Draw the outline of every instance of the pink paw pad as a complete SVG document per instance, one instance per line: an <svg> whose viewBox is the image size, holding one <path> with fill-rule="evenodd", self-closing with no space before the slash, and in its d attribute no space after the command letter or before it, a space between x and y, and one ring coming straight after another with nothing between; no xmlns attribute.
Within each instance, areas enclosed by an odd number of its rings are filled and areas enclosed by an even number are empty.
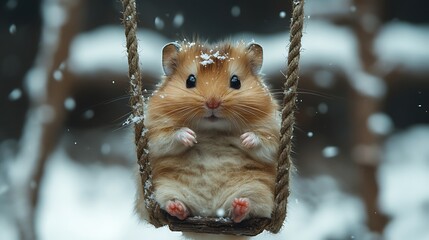
<svg viewBox="0 0 429 240"><path fill-rule="evenodd" d="M189 213L186 207L182 202L177 200L172 200L174 201L168 201L166 207L166 211L172 216L176 217L181 220L182 220L186 219L189 215Z"/></svg>
<svg viewBox="0 0 429 240"><path fill-rule="evenodd" d="M237 223L241 222L241 221L247 217L250 211L250 203L249 199L245 198L235 198L233 202L232 203L232 208L231 217L234 222Z"/></svg>

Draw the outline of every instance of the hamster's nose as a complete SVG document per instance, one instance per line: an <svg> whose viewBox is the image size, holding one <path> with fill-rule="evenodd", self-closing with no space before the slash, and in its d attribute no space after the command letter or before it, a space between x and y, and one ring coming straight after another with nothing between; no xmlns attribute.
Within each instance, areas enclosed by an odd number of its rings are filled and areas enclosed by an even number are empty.
<svg viewBox="0 0 429 240"><path fill-rule="evenodd" d="M215 109L219 107L221 103L220 101L214 98L212 98L206 101L206 106L210 109Z"/></svg>

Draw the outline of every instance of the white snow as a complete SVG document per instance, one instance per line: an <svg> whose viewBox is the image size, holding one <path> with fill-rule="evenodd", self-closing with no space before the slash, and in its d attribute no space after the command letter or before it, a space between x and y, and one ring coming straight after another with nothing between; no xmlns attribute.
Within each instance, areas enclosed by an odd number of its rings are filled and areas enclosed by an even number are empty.
<svg viewBox="0 0 429 240"><path fill-rule="evenodd" d="M326 103L322 102L320 103L319 103L317 108L319 112L319 113L324 114L326 114L328 111L328 105Z"/></svg>
<svg viewBox="0 0 429 240"><path fill-rule="evenodd" d="M17 88L13 89L9 94L8 99L11 101L15 101L21 98L22 94L22 93L21 89Z"/></svg>
<svg viewBox="0 0 429 240"><path fill-rule="evenodd" d="M66 154L60 150L53 155L47 169L45 184L41 191L42 196L40 204L40 210L38 216L38 228L41 239L45 240L54 239L106 240L129 239L136 239L150 235L163 238L162 230L156 230L157 234L153 234L155 229L145 225L141 225L133 215L132 205L134 194L134 182L131 174L127 169L120 167L105 167L97 165L83 166L70 161ZM169 233L169 237L181 234ZM164 234L165 239L169 238Z"/></svg>
<svg viewBox="0 0 429 240"><path fill-rule="evenodd" d="M15 24L11 24L9 28L9 33L13 35L14 34L15 34L17 29Z"/></svg>
<svg viewBox="0 0 429 240"><path fill-rule="evenodd" d="M213 54L212 55L213 50L210 50L210 53L203 53L202 51L200 56L199 57L204 61L198 62L202 65L204 66L215 63L213 62L215 61L211 58L222 60L224 60L228 58L228 56L227 54L223 55L220 54L219 51L217 51Z"/></svg>
<svg viewBox="0 0 429 240"><path fill-rule="evenodd" d="M338 147L334 146L326 146L322 151L322 155L326 158L332 158L338 155L339 151Z"/></svg>
<svg viewBox="0 0 429 240"><path fill-rule="evenodd" d="M101 240L130 239L137 239L143 236L147 239L167 239L171 240L190 239L248 239L235 237L226 238L220 236L183 234L178 232L171 232L165 227L157 229L147 224L139 223L133 212L134 190L134 176L128 169L117 166L105 166L94 164L84 166L73 162L60 147L51 157L47 168L44 183L41 190L41 198L40 207L37 215L38 223L37 228L42 240L60 239ZM276 240L285 239L306 240L325 239L329 237L340 237L347 233L356 231L363 226L363 208L361 202L356 198L341 192L333 177L321 176L314 179L302 179L298 177L294 178L288 211L288 217L283 228L279 234L275 235L265 232L250 239L259 240ZM223 214L221 209L218 214ZM302 229L307 229L303 233Z"/></svg>
<svg viewBox="0 0 429 240"><path fill-rule="evenodd" d="M7 6L8 10L12 10L15 9L18 4L18 1L16 0L8 0L6 4L6 8Z"/></svg>
<svg viewBox="0 0 429 240"><path fill-rule="evenodd" d="M337 26L325 21L312 19L306 21L302 42L301 63L300 67L302 72L317 68L323 68L315 76L314 80L317 85L324 88L331 88L335 82L333 71L343 72L350 81L350 85L363 94L372 97L378 98L384 96L386 89L385 83L379 77L365 72L361 65L355 35L349 28ZM101 71L111 71L126 74L127 66L124 31L121 26L106 26L87 33L82 33L75 38L71 46L70 67L71 71L76 74L94 74ZM427 71L429 64L429 48L425 47L429 40L428 27L410 25L398 22L394 22L380 29L380 33L375 39L374 50L380 59L376 74L382 76L396 65L408 69L414 69L418 71ZM280 71L285 69L287 56L287 49L289 38L289 33L285 32L267 36L248 33L240 33L231 37L231 41L249 40L255 39L263 48L264 52L264 60L262 72L268 76L281 75ZM161 60L161 50L164 45L171 41L155 32L147 30L139 30L138 34L140 59L143 72L156 77L162 75ZM210 64L210 59L204 59L201 64ZM189 43L190 48L196 43Z"/></svg>
<svg viewBox="0 0 429 240"><path fill-rule="evenodd" d="M63 74L61 70L58 69L53 72L53 76L56 81L61 81L63 77Z"/></svg>
<svg viewBox="0 0 429 240"><path fill-rule="evenodd" d="M352 86L361 93L367 96L369 96L375 98L380 98L384 96L386 92L386 87L387 89L385 82L380 78L368 73L361 71L356 71L353 76L350 76Z"/></svg>
<svg viewBox="0 0 429 240"><path fill-rule="evenodd" d="M61 145L50 158L41 190L40 208L37 214L37 230L42 240L61 239L99 240L120 239L138 239L143 236L147 239L167 239L172 240L195 239L249 239L242 237L211 236L196 234L184 234L170 231L165 227L158 229L144 223L139 223L133 212L135 185L133 174L129 169L119 166L92 164L82 165L73 161L65 152ZM429 180L429 149L426 145L429 141L429 126L420 126L393 136L387 141L384 156L379 175L381 194L380 202L382 209L392 217L392 222L386 227L385 238L391 240L400 240L404 239L423 240L429 236L427 224L429 216L426 207L429 202L429 193L426 184ZM283 227L279 234L274 235L266 232L250 239L254 240L281 240L285 239L304 240L343 239L348 236L352 239L371 239L371 234L365 226L365 211L361 200L342 191L337 181L330 176L322 175L307 179L293 174L288 207L288 215ZM16 239L13 231L7 232L8 226L0 216L0 229L12 240ZM112 149L110 143L102 143L100 151L104 154L111 154ZM129 148L132 144L131 139L129 143L123 144L121 148Z"/></svg>
<svg viewBox="0 0 429 240"><path fill-rule="evenodd" d="M204 60L199 63L204 66L214 63L215 62L211 59L211 55L209 55L206 53L201 53L200 58Z"/></svg>
<svg viewBox="0 0 429 240"><path fill-rule="evenodd" d="M128 70L125 37L123 28L119 26L104 26L90 32L80 34L74 39L71 45L70 55L68 63L70 71L78 75L91 75L100 72L114 72L126 75ZM140 60L143 72L155 76L159 76L162 74L161 59L161 52L162 48L169 40L157 33L149 30L139 30L137 34L139 48Z"/></svg>
<svg viewBox="0 0 429 240"><path fill-rule="evenodd" d="M391 132L394 128L393 122L391 118L386 114L384 113L378 112L369 116L367 120L367 125L371 132L372 132L379 135L385 135Z"/></svg>
<svg viewBox="0 0 429 240"><path fill-rule="evenodd" d="M86 119L90 119L94 117L95 113L94 114L94 110L90 109L88 110L87 110L83 113L83 117Z"/></svg>
<svg viewBox="0 0 429 240"><path fill-rule="evenodd" d="M320 16L330 16L338 14L349 14L349 10L351 5L352 5L352 0L325 0L321 1L306 1L305 4L305 10L304 10L306 14Z"/></svg>
<svg viewBox="0 0 429 240"><path fill-rule="evenodd" d="M44 3L44 7L42 8L43 14L46 20L44 23L45 24L50 28L58 28L62 26L67 20L68 16L67 17L67 13L64 9L61 2L56 0L45 0Z"/></svg>
<svg viewBox="0 0 429 240"><path fill-rule="evenodd" d="M234 17L239 17L241 13L241 10L239 6L233 6L231 9L231 15Z"/></svg>
<svg viewBox="0 0 429 240"><path fill-rule="evenodd" d="M427 206L429 206L429 190L428 186L429 180L429 125L423 125L421 126L416 126L395 135L388 139L385 146L384 156L379 170L378 179L380 186L380 205L383 211L389 215L392 219L385 231L386 239L393 240L411 239L416 240L421 240L428 239L429 235L429 230L427 223L429 223L429 212Z"/></svg>
<svg viewBox="0 0 429 240"><path fill-rule="evenodd" d="M381 69L387 72L394 67L399 67L405 70L420 72L427 72L429 65L429 49L427 45L429 41L429 26L425 25L415 25L398 21L394 21L385 25L380 31L374 43L374 51L380 60L378 64Z"/></svg>
<svg viewBox="0 0 429 240"><path fill-rule="evenodd" d="M102 154L104 155L108 155L111 151L111 147L110 144L106 143L105 143L101 145L101 149L100 149Z"/></svg>
<svg viewBox="0 0 429 240"><path fill-rule="evenodd" d="M322 70L317 70L314 75L314 83L319 87L328 89L334 86L335 81L334 74L333 72L325 69L320 69Z"/></svg>
<svg viewBox="0 0 429 240"><path fill-rule="evenodd" d="M329 23L319 20L306 21L306 26L302 40L302 44L303 48L301 60L302 72L315 66L320 66L325 69L316 77L316 81L320 86L328 87L332 86L333 79L329 72L339 70L343 72L347 75L351 85L357 90L363 94L371 96L375 96L383 92L382 84L374 77L370 78L369 74L363 72L358 55L357 41L353 32L348 28L335 26Z"/></svg>
<svg viewBox="0 0 429 240"><path fill-rule="evenodd" d="M70 4L74 4L73 1L62 2L55 0L46 0L42 2L42 21L43 19L41 40L38 53L34 65L27 73L25 77L25 87L31 99L36 102L42 102L46 97L46 84L48 80L48 75L47 71L52 67L53 56L57 49L60 31L62 26L68 18L67 11L63 8L69 7Z"/></svg>
<svg viewBox="0 0 429 240"><path fill-rule="evenodd" d="M184 17L182 13L177 13L174 18L173 21L173 26L177 28L181 27L183 25L184 21Z"/></svg>
<svg viewBox="0 0 429 240"><path fill-rule="evenodd" d="M132 123L138 123L143 120L143 116L134 116L133 114L129 114L131 115L126 119L122 125L124 126L128 125Z"/></svg>
<svg viewBox="0 0 429 240"><path fill-rule="evenodd" d="M74 99L71 97L69 97L65 99L64 103L64 107L69 111L75 110L73 109L76 107L76 103Z"/></svg>
<svg viewBox="0 0 429 240"><path fill-rule="evenodd" d="M19 235L18 234L15 230L16 226L14 226L13 222L8 219L3 217L4 216L0 216L0 226L2 239L9 240L17 240L19 239Z"/></svg>
<svg viewBox="0 0 429 240"><path fill-rule="evenodd" d="M225 215L225 210L223 208L219 208L218 210L217 208L216 215L218 217L224 217Z"/></svg>
<svg viewBox="0 0 429 240"><path fill-rule="evenodd" d="M154 21L154 22L156 29L161 30L163 29L165 25L163 20L159 17L156 17Z"/></svg>

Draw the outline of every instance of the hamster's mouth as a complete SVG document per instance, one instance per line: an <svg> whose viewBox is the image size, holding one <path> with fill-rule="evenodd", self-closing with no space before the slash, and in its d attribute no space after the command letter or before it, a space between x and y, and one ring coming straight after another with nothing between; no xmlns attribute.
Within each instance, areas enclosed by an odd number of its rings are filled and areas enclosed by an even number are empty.
<svg viewBox="0 0 429 240"><path fill-rule="evenodd" d="M212 122L219 120L221 118L214 116L216 115L212 115L208 117L206 117L204 118Z"/></svg>

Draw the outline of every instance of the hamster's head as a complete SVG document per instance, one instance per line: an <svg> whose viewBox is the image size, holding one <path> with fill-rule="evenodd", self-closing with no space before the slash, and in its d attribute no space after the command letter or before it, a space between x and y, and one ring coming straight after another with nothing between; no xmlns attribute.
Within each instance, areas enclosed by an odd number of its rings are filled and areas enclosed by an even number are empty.
<svg viewBox="0 0 429 240"><path fill-rule="evenodd" d="M165 75L163 81L150 99L148 108L151 115L155 115L165 117L175 125L207 130L213 129L229 131L235 129L241 131L255 124L263 124L267 118L272 118L277 110L277 106L261 77L260 71L263 59L263 51L261 46L255 43L248 44L241 42L234 45L228 42L215 45L185 42L181 44L175 43L166 44L162 52L162 63Z"/></svg>

